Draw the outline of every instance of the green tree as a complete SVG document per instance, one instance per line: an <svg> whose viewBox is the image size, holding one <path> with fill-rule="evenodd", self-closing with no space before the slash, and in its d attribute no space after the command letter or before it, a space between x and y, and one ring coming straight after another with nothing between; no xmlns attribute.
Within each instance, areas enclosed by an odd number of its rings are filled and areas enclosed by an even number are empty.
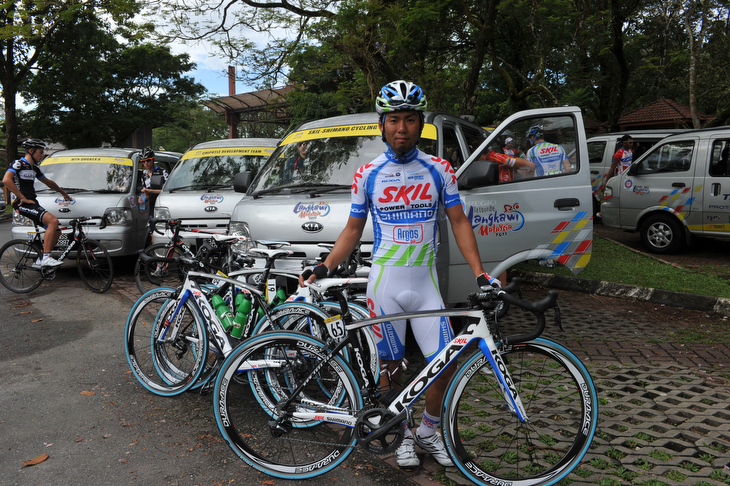
<svg viewBox="0 0 730 486"><path fill-rule="evenodd" d="M228 125L212 111L201 106L196 106L187 109L170 123L164 125L153 130L153 138L155 147L161 147L170 151L184 152L197 143L214 140L228 138Z"/></svg>
<svg viewBox="0 0 730 486"><path fill-rule="evenodd" d="M32 121L29 128L35 133L39 133L70 148L100 146L105 143L118 146L138 128L146 126L155 127L161 126L182 115L187 107L194 106L196 100L206 89L184 73L194 68L187 54L173 55L168 46L144 43L137 32L113 28L92 12L83 12L62 25L51 37L52 41L40 55L37 63L42 73L32 77L23 91L25 96L36 103L36 108L31 111Z"/></svg>
<svg viewBox="0 0 730 486"><path fill-rule="evenodd" d="M14 159L17 155L18 125L16 115L16 94L35 68L40 55L47 49L51 38L56 32L61 24L66 24L80 14L87 11L96 12L100 15L108 15L117 22L125 22L140 10L135 0L77 0L29 2L17 0L1 2L0 7L0 41L2 45L2 59L0 63L0 84L2 88L4 105L6 144L9 159Z"/></svg>

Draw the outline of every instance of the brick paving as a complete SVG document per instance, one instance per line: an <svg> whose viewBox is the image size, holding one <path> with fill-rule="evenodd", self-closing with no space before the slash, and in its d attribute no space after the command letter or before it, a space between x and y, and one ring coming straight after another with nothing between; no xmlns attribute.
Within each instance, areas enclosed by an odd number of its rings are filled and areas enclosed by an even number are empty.
<svg viewBox="0 0 730 486"><path fill-rule="evenodd" d="M687 318L681 311L669 312L665 326L658 326L638 316L632 319L632 310L619 311L603 300L561 291L560 303L563 331L558 330L549 317L547 330L542 336L562 342L586 364L598 389L600 415L597 433L591 449L579 467L569 476L570 484L581 485L597 484L706 485L730 484L730 347L723 344L683 344L664 340L675 319ZM422 467L408 474L418 484L433 485L442 469L430 458L423 455ZM505 334L522 332L533 324L532 320L513 309L504 321ZM134 302L139 296L133 281L123 277L115 282L115 289ZM467 484L454 468L446 468L444 476L457 485ZM545 289L525 287L525 297L534 299L544 295ZM395 467L395 457L391 455L383 459Z"/></svg>

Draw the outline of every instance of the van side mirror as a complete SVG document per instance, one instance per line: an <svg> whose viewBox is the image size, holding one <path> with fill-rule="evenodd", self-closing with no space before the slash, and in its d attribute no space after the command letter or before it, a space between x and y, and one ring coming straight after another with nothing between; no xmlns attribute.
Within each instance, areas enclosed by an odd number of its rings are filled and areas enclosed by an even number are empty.
<svg viewBox="0 0 730 486"><path fill-rule="evenodd" d="M234 192L245 193L250 185L253 179L253 171L242 171L244 172L237 173L234 178Z"/></svg>
<svg viewBox="0 0 730 486"><path fill-rule="evenodd" d="M498 172L497 163L483 160L476 160L471 163L460 176L458 180L458 190L464 190L494 185L498 184Z"/></svg>
<svg viewBox="0 0 730 486"><path fill-rule="evenodd" d="M153 189L160 189L163 187L164 183L164 175L162 174L153 174L150 181L150 188Z"/></svg>

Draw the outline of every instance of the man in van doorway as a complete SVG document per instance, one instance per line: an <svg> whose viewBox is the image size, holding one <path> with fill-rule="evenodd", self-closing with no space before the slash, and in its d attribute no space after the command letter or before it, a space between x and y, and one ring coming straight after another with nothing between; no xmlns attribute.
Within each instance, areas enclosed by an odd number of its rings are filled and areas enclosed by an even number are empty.
<svg viewBox="0 0 730 486"><path fill-rule="evenodd" d="M473 230L463 211L457 189L455 173L448 161L421 152L416 146L423 130L427 103L422 89L409 81L396 81L383 86L376 100L376 110L379 115L379 125L386 148L385 153L360 168L355 174L351 192L351 211L347 224L324 263L300 275L300 283L325 277L354 250L363 233L369 212L372 216L375 238L367 294L368 307L372 316L432 309L443 308L435 266L437 219L440 207L444 208L460 251L475 275L478 285L484 289L501 283L484 272ZM426 403L422 421L414 433L404 423L405 437L396 452L396 461L400 467L411 468L421 465L414 446L418 445L443 466L453 465L437 432L443 395L454 370L453 365L443 371L437 380L426 392ZM391 387L400 388L399 376L405 351L406 321L392 321L373 328L377 337L381 369L381 386L385 392ZM411 319L411 329L425 359L430 362L454 337L449 319L444 317Z"/></svg>
<svg viewBox="0 0 730 486"><path fill-rule="evenodd" d="M606 175L600 188L601 193L604 190L608 180L612 177L621 173L627 169L631 164L633 160L633 140L631 136L626 134L620 138L621 146L613 156L611 165Z"/></svg>
<svg viewBox="0 0 730 486"><path fill-rule="evenodd" d="M572 171L570 162L564 149L559 145L548 142L544 139L544 129L542 124L535 124L530 127L526 134L526 139L531 145L524 158L535 164L535 176L540 177L568 172Z"/></svg>

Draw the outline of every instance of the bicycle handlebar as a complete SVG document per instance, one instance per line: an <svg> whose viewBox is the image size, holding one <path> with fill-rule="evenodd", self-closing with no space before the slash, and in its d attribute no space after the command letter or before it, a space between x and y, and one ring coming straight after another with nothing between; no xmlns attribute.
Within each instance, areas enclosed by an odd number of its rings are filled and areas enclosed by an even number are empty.
<svg viewBox="0 0 730 486"><path fill-rule="evenodd" d="M540 336L546 327L545 311L551 308L555 308L556 312L555 320L559 323L560 317L559 309L557 305L558 292L553 290L548 291L546 297L540 300L534 302L530 302L509 293L514 291L519 288L520 278L514 278L511 284L503 288L485 292L474 293L469 295L469 299L474 307L484 308L483 303L491 301L495 298L516 306L533 314L537 320L535 327L528 333L507 336L502 339L503 343L508 345L532 340Z"/></svg>

